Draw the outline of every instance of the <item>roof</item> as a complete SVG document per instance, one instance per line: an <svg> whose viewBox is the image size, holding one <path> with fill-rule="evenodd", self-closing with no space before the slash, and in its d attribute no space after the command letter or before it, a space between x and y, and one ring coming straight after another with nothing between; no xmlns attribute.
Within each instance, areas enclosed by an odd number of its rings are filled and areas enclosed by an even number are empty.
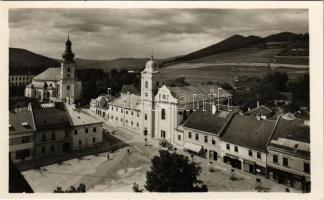
<svg viewBox="0 0 324 200"><path fill-rule="evenodd" d="M253 116L246 116L235 114L222 135L222 140L236 145L245 147L264 152L266 152L266 146L272 134L276 121L272 120L258 120Z"/></svg>
<svg viewBox="0 0 324 200"><path fill-rule="evenodd" d="M129 94L131 95L120 97L119 97L110 102L109 105L123 108L135 110L140 110L139 106L141 105L141 97L139 95Z"/></svg>
<svg viewBox="0 0 324 200"><path fill-rule="evenodd" d="M50 80L55 81L60 80L61 73L61 69L59 68L49 68L47 69L33 78L33 80L45 81L49 81Z"/></svg>
<svg viewBox="0 0 324 200"><path fill-rule="evenodd" d="M34 88L44 88L44 86L45 82L41 82L33 80L32 83L29 84L25 87L31 87L33 85Z"/></svg>
<svg viewBox="0 0 324 200"><path fill-rule="evenodd" d="M230 117L231 113L233 113L233 111L228 111L224 109L225 110L217 112L214 114L212 114L212 109L210 104L207 104L206 108L205 106L205 112L202 108L195 111L192 114L188 119L188 120L184 122L183 127L202 131L215 134L219 134L218 133L226 123L226 122Z"/></svg>
<svg viewBox="0 0 324 200"><path fill-rule="evenodd" d="M210 100L211 93L212 94L216 95L215 98L217 98L217 96L218 88L222 88L220 86L216 85L200 85L196 86L192 86L176 87L168 87L168 88L171 92L172 95L179 100L184 101L185 98L187 104L188 103L195 102L199 101L203 101L201 99ZM220 89L219 92L220 92L219 96L222 97L228 96L232 96L229 92L223 89ZM210 91L214 90L213 91L213 92Z"/></svg>
<svg viewBox="0 0 324 200"><path fill-rule="evenodd" d="M140 92L136 89L134 85L123 85L122 88L121 93L127 94L129 92L131 94L140 94Z"/></svg>
<svg viewBox="0 0 324 200"><path fill-rule="evenodd" d="M33 193L33 191L31 187L19 170L17 168L10 159L9 162L9 193L24 193L22 192L29 193Z"/></svg>
<svg viewBox="0 0 324 200"><path fill-rule="evenodd" d="M97 119L84 113L80 110L74 110L71 108L67 108L68 113L74 127L75 126L85 125L94 124L103 123L103 121Z"/></svg>
<svg viewBox="0 0 324 200"><path fill-rule="evenodd" d="M255 116L260 115L268 115L272 113L272 110L267 107L263 105L261 105L261 106L254 108L249 111L248 110L248 114L251 114Z"/></svg>
<svg viewBox="0 0 324 200"><path fill-rule="evenodd" d="M59 129L60 129L72 126L71 125L67 112L63 103L55 103L55 107L47 107L33 106L33 111L36 129L37 130Z"/></svg>
<svg viewBox="0 0 324 200"><path fill-rule="evenodd" d="M294 120L288 120L281 118L280 118L278 122L278 124L271 139L274 140L278 140L278 138L285 138L291 140L308 143L310 143L310 130L309 126L305 125L304 126L303 120L296 119Z"/></svg>
<svg viewBox="0 0 324 200"><path fill-rule="evenodd" d="M34 125L32 113L29 111L22 111L24 112L12 113L10 111L9 116L9 121L10 125L9 130L9 134L17 134L22 133L31 132L35 130L35 125ZM26 121L28 125L23 125L23 123L26 123Z"/></svg>

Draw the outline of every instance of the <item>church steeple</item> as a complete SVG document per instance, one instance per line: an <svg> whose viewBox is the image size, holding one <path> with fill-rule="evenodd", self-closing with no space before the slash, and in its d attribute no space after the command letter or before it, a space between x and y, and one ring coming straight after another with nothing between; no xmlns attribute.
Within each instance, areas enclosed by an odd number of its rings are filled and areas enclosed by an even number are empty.
<svg viewBox="0 0 324 200"><path fill-rule="evenodd" d="M65 44L65 50L62 56L65 63L74 63L74 59L73 61L75 55L74 54L72 51L72 44L70 40L69 41L69 36L68 34L68 38Z"/></svg>

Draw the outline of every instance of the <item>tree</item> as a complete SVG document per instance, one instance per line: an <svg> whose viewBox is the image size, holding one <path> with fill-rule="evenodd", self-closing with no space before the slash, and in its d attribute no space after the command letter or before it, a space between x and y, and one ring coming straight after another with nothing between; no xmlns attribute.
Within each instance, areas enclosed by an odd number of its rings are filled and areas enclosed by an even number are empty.
<svg viewBox="0 0 324 200"><path fill-rule="evenodd" d="M155 156L152 160L151 170L147 172L146 177L147 178L145 187L148 191L153 192L207 192L208 190L206 185L201 181L197 180L197 176L201 173L201 167L197 163L189 161L188 157L178 154L163 150L159 151L160 156Z"/></svg>

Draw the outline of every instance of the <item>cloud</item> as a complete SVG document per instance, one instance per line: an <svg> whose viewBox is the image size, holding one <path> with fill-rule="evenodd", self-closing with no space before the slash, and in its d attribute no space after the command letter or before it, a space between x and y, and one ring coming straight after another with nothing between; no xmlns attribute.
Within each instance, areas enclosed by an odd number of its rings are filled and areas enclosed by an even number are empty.
<svg viewBox="0 0 324 200"><path fill-rule="evenodd" d="M59 57L64 49L64 43L69 33L73 43L73 49L78 57L96 59L111 59L119 57L147 57L152 50L160 57L171 57L191 52L215 43L235 34L264 36L281 31L288 31L300 33L308 32L308 10L302 9L11 9L9 13L10 41L11 46L20 47L53 57Z"/></svg>

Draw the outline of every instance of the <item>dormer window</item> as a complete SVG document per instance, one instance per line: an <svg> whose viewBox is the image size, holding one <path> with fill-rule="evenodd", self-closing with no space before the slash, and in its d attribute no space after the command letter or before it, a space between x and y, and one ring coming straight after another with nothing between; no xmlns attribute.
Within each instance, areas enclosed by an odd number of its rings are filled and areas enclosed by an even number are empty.
<svg viewBox="0 0 324 200"><path fill-rule="evenodd" d="M27 129L30 129L32 127L27 123L29 122L22 122L22 126Z"/></svg>

